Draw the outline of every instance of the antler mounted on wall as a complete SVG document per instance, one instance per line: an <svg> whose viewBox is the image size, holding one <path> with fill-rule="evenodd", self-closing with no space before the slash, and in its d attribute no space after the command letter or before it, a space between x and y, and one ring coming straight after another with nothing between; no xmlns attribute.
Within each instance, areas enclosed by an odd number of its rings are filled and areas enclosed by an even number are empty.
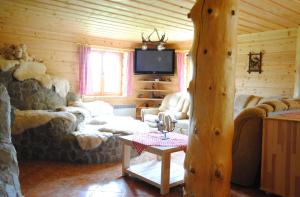
<svg viewBox="0 0 300 197"><path fill-rule="evenodd" d="M152 45L157 45L157 49L160 51L165 49L166 48L162 45L166 44L166 43L168 39L167 40L166 35L165 33L160 36L160 35L157 29L155 27L151 34L150 33L146 40L145 36L144 38L144 33L142 33L142 45L143 43L142 48L143 50L147 50L149 44ZM151 35L152 37L153 33L156 33L158 40L154 41L151 40Z"/></svg>

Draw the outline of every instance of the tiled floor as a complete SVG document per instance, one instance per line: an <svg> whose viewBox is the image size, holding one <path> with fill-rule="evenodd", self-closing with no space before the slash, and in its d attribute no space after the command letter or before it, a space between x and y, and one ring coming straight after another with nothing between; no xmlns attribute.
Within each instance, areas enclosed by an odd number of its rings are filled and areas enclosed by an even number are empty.
<svg viewBox="0 0 300 197"><path fill-rule="evenodd" d="M20 176L22 191L25 197L133 197L137 196L140 197L159 196L159 189L158 189L131 177L121 177L121 164L89 164L85 165L56 162L34 161L32 162L20 163ZM261 197L266 197L264 193L253 190L246 190L241 188L235 187L232 193L232 196L239 196L246 197L250 196ZM182 196L182 189L180 186L171 189L171 192L165 197L173 197ZM153 156L146 153L133 161L135 163L154 158ZM177 153L173 156L175 162L182 163L182 153Z"/></svg>
<svg viewBox="0 0 300 197"><path fill-rule="evenodd" d="M159 196L159 189L131 177L121 177L121 163L111 164L88 164L84 165L58 162L33 161L33 162L20 163L20 176L22 192L27 197L122 197L132 197L139 196L144 197L153 196ZM154 159L154 155L146 153L131 162L136 163L147 160ZM175 187L177 188L172 188L170 194L164 196L169 197L182 196L182 187ZM175 157L174 162L183 163L182 153L177 153L171 157Z"/></svg>

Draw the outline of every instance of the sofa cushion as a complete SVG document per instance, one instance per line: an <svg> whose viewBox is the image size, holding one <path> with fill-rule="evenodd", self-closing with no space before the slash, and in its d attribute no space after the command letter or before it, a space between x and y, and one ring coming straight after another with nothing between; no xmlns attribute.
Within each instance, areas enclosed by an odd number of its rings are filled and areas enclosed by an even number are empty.
<svg viewBox="0 0 300 197"><path fill-rule="evenodd" d="M255 97L252 95L237 95L235 98L234 105L234 109L237 113L238 112L245 108L250 100Z"/></svg>
<svg viewBox="0 0 300 197"><path fill-rule="evenodd" d="M277 99L273 99L273 100L266 101L260 104L266 104L271 105L274 109L275 112L281 111L285 111L288 110L288 105L287 105L283 102L282 101Z"/></svg>
<svg viewBox="0 0 300 197"><path fill-rule="evenodd" d="M172 109L175 109L179 100L181 93L172 93L174 94L170 94L165 97L162 102L160 108L159 106L159 111L164 111Z"/></svg>
<svg viewBox="0 0 300 197"><path fill-rule="evenodd" d="M296 109L300 109L300 102L299 100L291 99L282 99L282 103L283 102L287 105L289 110Z"/></svg>
<svg viewBox="0 0 300 197"><path fill-rule="evenodd" d="M183 119L181 120L177 120L177 122L175 126L176 127L184 129L188 129L189 125L189 120L187 119Z"/></svg>
<svg viewBox="0 0 300 197"><path fill-rule="evenodd" d="M184 119L188 119L187 113L179 112L169 111L165 111L167 112L160 112L163 113L166 115L170 115L173 119L179 120Z"/></svg>
<svg viewBox="0 0 300 197"><path fill-rule="evenodd" d="M274 107L270 105L266 104L260 104L255 107L257 107L263 109L268 113L270 112L274 112Z"/></svg>
<svg viewBox="0 0 300 197"><path fill-rule="evenodd" d="M144 121L155 123L155 120L159 119L158 118L158 116L157 115L149 114L145 114L144 117Z"/></svg>
<svg viewBox="0 0 300 197"><path fill-rule="evenodd" d="M179 112L181 112L184 104L185 98L184 97L180 97L176 106L174 109L174 111Z"/></svg>
<svg viewBox="0 0 300 197"><path fill-rule="evenodd" d="M185 99L182 109L183 114L184 113L188 113L189 111L190 104L190 100L189 99Z"/></svg>
<svg viewBox="0 0 300 197"><path fill-rule="evenodd" d="M261 98L259 102L257 103L260 104L267 102L265 101L270 101L277 100L286 99L283 97L278 96L274 96L272 97L265 97Z"/></svg>
<svg viewBox="0 0 300 197"><path fill-rule="evenodd" d="M251 107L255 107L262 98L263 97L256 96L253 96L253 98L252 96L248 102L248 104L247 102L245 107L247 108Z"/></svg>

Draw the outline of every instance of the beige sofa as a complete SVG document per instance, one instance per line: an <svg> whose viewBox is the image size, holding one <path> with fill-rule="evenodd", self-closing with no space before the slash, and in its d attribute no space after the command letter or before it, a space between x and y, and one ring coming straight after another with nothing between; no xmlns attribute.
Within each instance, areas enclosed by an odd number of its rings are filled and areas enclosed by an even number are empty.
<svg viewBox="0 0 300 197"><path fill-rule="evenodd" d="M188 93L178 92L177 93L173 93L168 95L164 98L160 107L158 108L145 108L141 110L142 120L143 121L147 123L150 127L154 128L158 127L155 121L156 120L158 119L158 115L159 113L163 113L171 115L177 122L175 126L175 130L173 131L184 134L188 134L189 119L190 103L190 97Z"/></svg>
<svg viewBox="0 0 300 197"><path fill-rule="evenodd" d="M234 109L235 113L234 126L233 151L233 157L232 180L233 183L245 186L253 186L259 184L261 158L262 138L263 118L277 114L298 111L300 112L300 101L296 99L278 98L266 98L250 95L237 95L235 101Z"/></svg>

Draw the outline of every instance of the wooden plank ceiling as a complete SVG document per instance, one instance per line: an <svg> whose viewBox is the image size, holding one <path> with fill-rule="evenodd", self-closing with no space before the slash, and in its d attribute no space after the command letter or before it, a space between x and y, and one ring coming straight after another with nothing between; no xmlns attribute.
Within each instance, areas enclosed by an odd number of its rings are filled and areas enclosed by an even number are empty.
<svg viewBox="0 0 300 197"><path fill-rule="evenodd" d="M192 40L193 36L193 26L191 22L186 16L196 0L0 0L0 19L1 31L4 31L6 27L14 28L19 27L48 32L52 32L76 35L84 35L132 41L141 41L141 32L145 32L146 35L152 32L154 26L161 32L165 32L170 42ZM294 27L300 25L300 0L240 0L239 9L240 10L239 19L238 33L242 34Z"/></svg>

